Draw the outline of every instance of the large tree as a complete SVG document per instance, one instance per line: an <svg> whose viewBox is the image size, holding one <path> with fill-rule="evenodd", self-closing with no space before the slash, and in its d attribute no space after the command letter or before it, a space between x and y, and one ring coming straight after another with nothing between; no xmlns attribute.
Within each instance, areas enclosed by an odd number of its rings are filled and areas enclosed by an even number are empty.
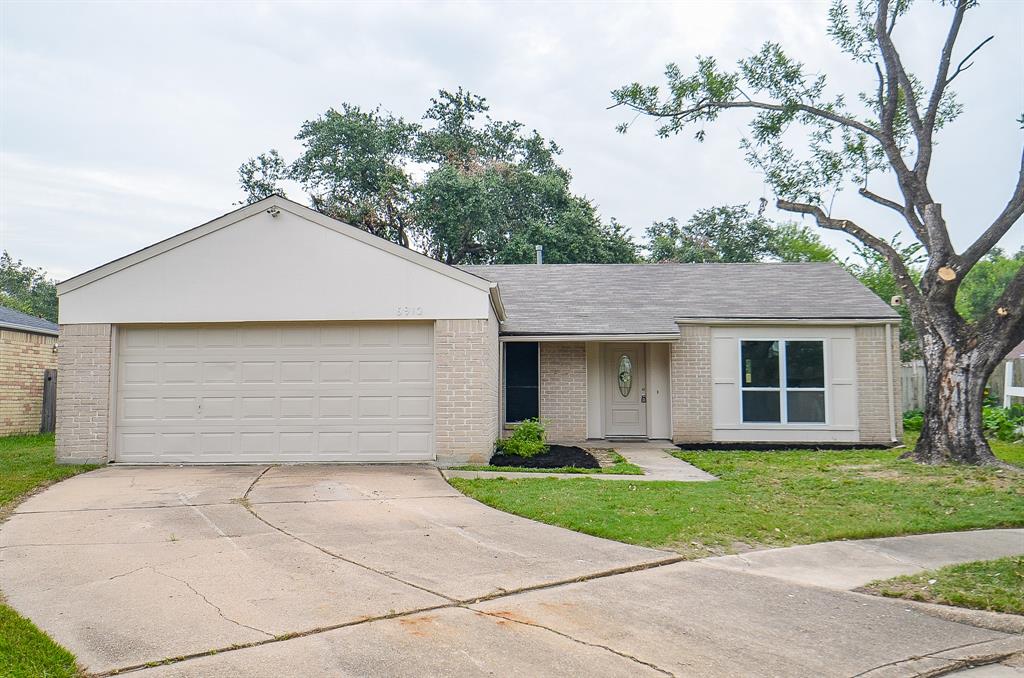
<svg viewBox="0 0 1024 678"><path fill-rule="evenodd" d="M0 253L0 305L57 323L58 306L55 280L49 278L46 271L25 265L22 261L13 259L6 250Z"/></svg>
<svg viewBox="0 0 1024 678"><path fill-rule="evenodd" d="M556 162L561 149L534 131L528 133L520 122L492 120L485 99L460 89L455 92L442 91L430 102L422 124L409 122L381 111L345 104L301 125L297 138L305 150L290 164L274 150L247 161L239 168L240 184L251 202L282 191L282 180L297 181L310 196L315 209L399 244L418 247L432 257L449 264L486 263L526 263L534 260L536 244L544 247L546 260L553 263L602 262L634 262L637 249L625 229L615 222L603 223L591 201L570 192L571 173Z"/></svg>
<svg viewBox="0 0 1024 678"><path fill-rule="evenodd" d="M936 134L962 111L950 85L968 69L986 40L965 50L956 47L963 22L977 4L972 0L947 2L950 26L937 49L937 66L928 83L908 71L895 41L913 4L910 0L854 0L853 6L838 0L829 8L829 34L842 51L869 70L874 83L868 92L830 93L827 80L789 57L778 43L766 42L757 53L738 62L736 69L721 69L713 57L699 57L695 72L687 75L674 63L666 69L667 89L635 83L612 92L615 103L661 120L659 134L665 137L695 126L697 139L705 137L704 125L731 111L751 111L749 134L742 143L748 162L761 170L777 196L779 209L812 217L820 227L846 233L885 258L905 300L918 335L927 376L925 421L918 443L908 456L924 463L998 464L983 436L981 414L985 383L1010 347L1024 339L1024 269L1018 270L996 299L992 310L971 323L956 310L957 293L966 276L1024 214L1024 155L1009 198L992 221L977 228L978 238L961 252L954 249L941 203L930 182ZM927 258L919 281L891 242L852 220L830 213L830 199L841 185L855 184L863 198L898 215L922 246ZM883 172L894 178L898 193L886 195L869 187L869 175ZM923 40L920 25L908 22L914 41Z"/></svg>

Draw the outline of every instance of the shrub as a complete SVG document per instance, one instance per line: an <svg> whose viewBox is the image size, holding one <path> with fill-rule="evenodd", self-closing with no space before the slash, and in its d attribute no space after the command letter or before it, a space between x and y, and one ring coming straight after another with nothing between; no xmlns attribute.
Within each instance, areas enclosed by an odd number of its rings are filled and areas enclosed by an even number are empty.
<svg viewBox="0 0 1024 678"><path fill-rule="evenodd" d="M1022 432L1024 425L1024 408L1016 405L1010 408L990 407L983 407L983 426L987 436L1008 442L1012 442L1024 436Z"/></svg>
<svg viewBox="0 0 1024 678"><path fill-rule="evenodd" d="M532 457L547 451L549 447L546 443L546 434L544 425L538 418L524 420L517 425L510 437L498 440L496 445L499 452L522 457Z"/></svg>
<svg viewBox="0 0 1024 678"><path fill-rule="evenodd" d="M911 431L920 431L923 426L923 413L919 410L909 410L903 413L903 418L904 430Z"/></svg>

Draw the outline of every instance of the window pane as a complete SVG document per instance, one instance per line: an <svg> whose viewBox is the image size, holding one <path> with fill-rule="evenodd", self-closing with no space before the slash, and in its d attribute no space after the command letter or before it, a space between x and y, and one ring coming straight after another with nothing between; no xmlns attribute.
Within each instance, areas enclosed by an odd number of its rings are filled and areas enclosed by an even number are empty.
<svg viewBox="0 0 1024 678"><path fill-rule="evenodd" d="M780 422L780 393L776 391L742 391L743 417L743 422Z"/></svg>
<svg viewBox="0 0 1024 678"><path fill-rule="evenodd" d="M825 399L824 392L814 391L788 391L787 396L787 416L789 422L820 423L825 423Z"/></svg>
<svg viewBox="0 0 1024 678"><path fill-rule="evenodd" d="M786 362L787 386L795 388L824 388L824 368L823 343L819 341L788 341L786 347Z"/></svg>
<svg viewBox="0 0 1024 678"><path fill-rule="evenodd" d="M539 376L538 371L538 344L534 342L509 342L505 346L505 422L517 422L525 419L539 417L538 393Z"/></svg>
<svg viewBox="0 0 1024 678"><path fill-rule="evenodd" d="M518 422L528 419L538 417L538 391L536 387L506 387L505 395L506 422Z"/></svg>
<svg viewBox="0 0 1024 678"><path fill-rule="evenodd" d="M538 344L534 342L510 342L505 344L506 348L506 385L518 387L538 387Z"/></svg>
<svg viewBox="0 0 1024 678"><path fill-rule="evenodd" d="M742 386L749 387L779 387L779 346L777 341L742 341Z"/></svg>

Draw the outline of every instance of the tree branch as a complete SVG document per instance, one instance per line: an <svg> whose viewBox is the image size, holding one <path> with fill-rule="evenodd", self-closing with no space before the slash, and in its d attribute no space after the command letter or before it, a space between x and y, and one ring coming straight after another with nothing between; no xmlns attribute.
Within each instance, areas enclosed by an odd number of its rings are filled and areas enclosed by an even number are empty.
<svg viewBox="0 0 1024 678"><path fill-rule="evenodd" d="M863 187L858 191L861 196L871 201L895 211L903 216L921 241L925 242L925 230L924 225L918 216L911 207L897 202L879 195Z"/></svg>
<svg viewBox="0 0 1024 678"><path fill-rule="evenodd" d="M964 251L960 258L963 272L970 270L984 255L992 249L1005 234L1024 214L1024 150L1022 150L1021 164L1015 189L1011 197L1001 213L978 239Z"/></svg>
<svg viewBox="0 0 1024 678"><path fill-rule="evenodd" d="M850 220L830 218L819 206L779 199L776 204L778 208L785 211L813 216L819 227L831 230L840 231L851 235L883 256L888 262L901 289L908 300L921 301L921 294L914 282L903 260L895 248L891 244L872 234Z"/></svg>
<svg viewBox="0 0 1024 678"><path fill-rule="evenodd" d="M794 103L786 105L757 101L710 101L704 100L691 108L679 110L654 109L640 106L626 102L621 102L608 107L613 108L623 104L640 113L659 118L684 118L712 110L721 109L755 109L779 112L785 112L793 109L824 118L838 124L858 130L877 140L881 141L879 130L855 119L844 116L813 106L801 103Z"/></svg>
<svg viewBox="0 0 1024 678"><path fill-rule="evenodd" d="M934 125L939 107L945 89L951 80L948 76L953 51L968 5L968 0L959 0L940 56L940 61L925 116L925 122L931 129ZM971 54L977 51L976 48Z"/></svg>
<svg viewBox="0 0 1024 678"><path fill-rule="evenodd" d="M999 360L1014 346L1024 340L1024 267L1021 267L1011 280L991 311L978 325L978 334L993 343L997 347Z"/></svg>

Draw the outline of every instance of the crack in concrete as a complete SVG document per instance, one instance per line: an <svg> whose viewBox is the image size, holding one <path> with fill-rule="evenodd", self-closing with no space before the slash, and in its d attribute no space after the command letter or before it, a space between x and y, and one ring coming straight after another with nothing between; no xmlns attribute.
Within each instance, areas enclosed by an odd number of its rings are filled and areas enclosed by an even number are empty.
<svg viewBox="0 0 1024 678"><path fill-rule="evenodd" d="M664 675L675 678L675 674L652 663L602 644L586 641L544 625L498 614L475 609L467 606L465 609L487 616L547 631L576 643L590 647L602 649L623 658L652 669Z"/></svg>
<svg viewBox="0 0 1024 678"><path fill-rule="evenodd" d="M255 518L276 531L294 540L314 548L332 558L348 563L405 585L444 599L456 604L458 601L444 594L436 592L411 582L402 579L392 574L374 568L354 560L346 558L323 547L289 532L260 516L248 501L247 496L270 467L267 468L253 482L242 499L241 505Z"/></svg>
<svg viewBox="0 0 1024 678"><path fill-rule="evenodd" d="M181 583L216 611L220 617L240 627L246 628L259 633L268 637L268 639L272 639L276 636L266 631L246 624L231 618L224 614L221 608L209 600L205 595L195 588L187 581L161 571L152 566L151 569L154 573Z"/></svg>
<svg viewBox="0 0 1024 678"><path fill-rule="evenodd" d="M1018 652L1006 652L983 656L958 659L936 656L942 653L958 650L989 643L1000 639L990 639L982 641L972 642L938 650L922 655L908 657L881 664L849 677L852 678L860 678L880 669L923 659L934 659L948 663L948 665L918 674L916 678L927 678L944 675L959 669L996 663L1020 653Z"/></svg>

